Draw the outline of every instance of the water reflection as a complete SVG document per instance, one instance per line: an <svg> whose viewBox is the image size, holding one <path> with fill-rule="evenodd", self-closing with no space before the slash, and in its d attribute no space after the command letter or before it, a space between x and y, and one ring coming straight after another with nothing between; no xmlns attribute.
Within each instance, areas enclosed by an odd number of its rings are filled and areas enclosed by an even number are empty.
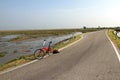
<svg viewBox="0 0 120 80"><path fill-rule="evenodd" d="M4 42L2 41L8 41L15 38L22 36L20 35L9 35L1 37L0 36L0 41Z"/></svg>

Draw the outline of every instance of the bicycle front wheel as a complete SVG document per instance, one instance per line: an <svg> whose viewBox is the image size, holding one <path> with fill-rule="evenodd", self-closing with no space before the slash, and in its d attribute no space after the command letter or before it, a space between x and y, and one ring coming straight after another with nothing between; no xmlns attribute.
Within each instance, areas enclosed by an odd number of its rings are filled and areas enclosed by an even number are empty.
<svg viewBox="0 0 120 80"><path fill-rule="evenodd" d="M45 54L45 53L42 49L38 49L34 51L34 57L37 59L43 58Z"/></svg>

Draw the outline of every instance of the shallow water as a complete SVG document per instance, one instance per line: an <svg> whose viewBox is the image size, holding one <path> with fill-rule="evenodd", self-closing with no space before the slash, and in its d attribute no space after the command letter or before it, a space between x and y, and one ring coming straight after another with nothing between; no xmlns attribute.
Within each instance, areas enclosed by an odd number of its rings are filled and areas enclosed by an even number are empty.
<svg viewBox="0 0 120 80"><path fill-rule="evenodd" d="M60 37L55 36L57 37L52 37L52 36L48 38L44 38L46 37L42 38L38 38L31 41L28 40L19 42L3 42L5 41L1 42L0 43L0 52L7 52L6 56L1 58L0 59L0 64L5 63L13 59L18 58L23 55L28 55L33 54L36 49L41 47L44 40L45 39L46 39L46 45L44 46L48 46L49 41L52 41L52 44L51 45L53 46L57 43L62 41L66 39L68 39L74 36L72 35L74 34L68 34L70 35L58 36ZM78 32L73 35L75 36L79 34L83 34L80 32Z"/></svg>
<svg viewBox="0 0 120 80"><path fill-rule="evenodd" d="M22 36L20 35L8 35L6 36L0 37L0 41L8 41L15 38Z"/></svg>

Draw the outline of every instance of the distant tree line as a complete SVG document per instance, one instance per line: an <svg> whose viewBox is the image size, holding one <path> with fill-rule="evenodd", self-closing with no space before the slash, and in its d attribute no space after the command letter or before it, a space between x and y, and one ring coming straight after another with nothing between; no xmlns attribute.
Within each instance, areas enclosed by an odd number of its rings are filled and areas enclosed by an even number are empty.
<svg viewBox="0 0 120 80"><path fill-rule="evenodd" d="M120 31L120 27L115 27L115 31L118 32Z"/></svg>

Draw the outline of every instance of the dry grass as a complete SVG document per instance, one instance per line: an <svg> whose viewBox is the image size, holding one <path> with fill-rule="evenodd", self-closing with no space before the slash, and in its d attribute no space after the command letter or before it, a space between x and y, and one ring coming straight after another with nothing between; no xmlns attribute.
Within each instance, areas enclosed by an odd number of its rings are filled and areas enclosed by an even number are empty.
<svg viewBox="0 0 120 80"><path fill-rule="evenodd" d="M108 30L108 32L107 32L112 41L117 45L120 50L120 38L119 38L114 34L114 30Z"/></svg>
<svg viewBox="0 0 120 80"><path fill-rule="evenodd" d="M7 53L8 52L0 52L0 58L5 56Z"/></svg>

